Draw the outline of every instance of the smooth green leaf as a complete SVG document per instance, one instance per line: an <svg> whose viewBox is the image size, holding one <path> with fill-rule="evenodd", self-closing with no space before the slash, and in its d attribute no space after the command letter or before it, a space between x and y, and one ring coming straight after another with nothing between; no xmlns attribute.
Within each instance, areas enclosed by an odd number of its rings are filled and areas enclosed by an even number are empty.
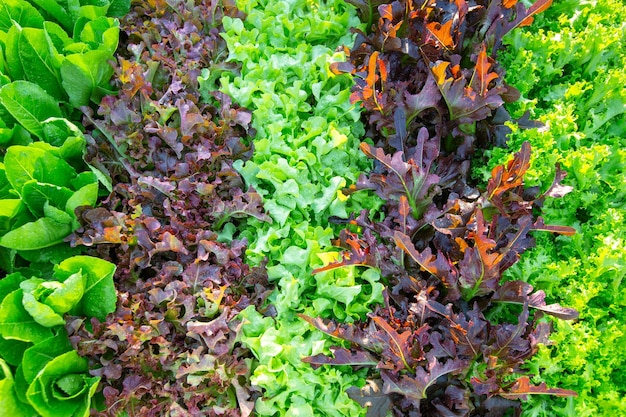
<svg viewBox="0 0 626 417"><path fill-rule="evenodd" d="M44 20L38 10L25 1L21 0L3 0L0 4L0 31L6 32L16 23L22 27L30 27L41 28L43 24Z"/></svg>
<svg viewBox="0 0 626 417"><path fill-rule="evenodd" d="M74 193L69 199L65 208L65 211L69 214L74 217L76 208L82 206L89 206L94 207L96 203L98 195L98 183L94 182L83 187Z"/></svg>
<svg viewBox="0 0 626 417"><path fill-rule="evenodd" d="M110 55L113 55L117 49L119 38L119 23L113 18L101 17L87 22L80 32L79 40L89 45L92 50L101 50L106 52Z"/></svg>
<svg viewBox="0 0 626 417"><path fill-rule="evenodd" d="M7 178L16 191L21 193L22 189L27 182L34 180L43 183L65 187L69 185L71 180L76 176L75 170L65 161L49 152L32 145L28 146L12 146L7 150L4 161Z"/></svg>
<svg viewBox="0 0 626 417"><path fill-rule="evenodd" d="M58 264L69 257L81 254L84 248L79 246L75 247L70 247L64 242L59 243L59 244L36 250L20 250L19 255L22 258L32 263L45 264Z"/></svg>
<svg viewBox="0 0 626 417"><path fill-rule="evenodd" d="M35 299L34 295L24 291L22 303L25 309L37 323L45 327L63 326L65 323L63 316L58 314L50 307L45 304L39 302Z"/></svg>
<svg viewBox="0 0 626 417"><path fill-rule="evenodd" d="M64 238L70 234L72 230L71 225L57 222L48 217L44 217L32 222L23 225L6 233L0 240L0 246L17 250L33 250L45 248L62 242Z"/></svg>
<svg viewBox="0 0 626 417"><path fill-rule="evenodd" d="M60 147L56 151L57 156L58 156L81 171L84 167L84 161L83 157L86 147L86 141L81 132L75 136L68 136Z"/></svg>
<svg viewBox="0 0 626 417"><path fill-rule="evenodd" d="M69 55L61 66L61 72L62 84L69 96L70 104L76 107L89 104L90 100L98 103L103 96L108 92L108 82L115 71L107 61L112 57L105 51L94 50L81 54Z"/></svg>
<svg viewBox="0 0 626 417"><path fill-rule="evenodd" d="M18 25L12 25L6 33L6 37L4 41L4 48L6 65L9 77L13 80L23 80L25 77L21 61L19 57L19 39L22 28Z"/></svg>
<svg viewBox="0 0 626 417"><path fill-rule="evenodd" d="M6 296L0 305L0 334L6 339L13 339L28 342L38 343L52 336L52 333L50 329L41 325L34 320L26 310L22 304L23 294L23 290L19 289Z"/></svg>
<svg viewBox="0 0 626 417"><path fill-rule="evenodd" d="M55 280L47 280L33 277L20 283L20 286L24 292L24 303L25 307L34 318L38 318L37 314L49 314L48 309L42 307L42 311L34 312L40 307L34 304L38 303L48 307L56 314L61 315L68 312L78 304L84 293L85 281L81 273L78 272L68 277L62 282ZM39 321L44 326L50 327L50 325L43 322ZM32 298L26 296L32 294ZM49 320L56 320L54 317Z"/></svg>
<svg viewBox="0 0 626 417"><path fill-rule="evenodd" d="M93 4L85 4L80 7L79 14L79 20L76 25L74 34L76 37L76 27L79 26L80 19L84 19L86 21L92 21L104 16L106 16L108 10L108 6L107 2L101 2L99 6L96 2L90 2Z"/></svg>
<svg viewBox="0 0 626 417"><path fill-rule="evenodd" d="M43 28L49 40L49 43L53 49L54 47L53 53L57 53L59 54L57 58L61 58L65 53L67 47L71 45L74 42L71 38L63 28L57 24L51 21L44 21Z"/></svg>
<svg viewBox="0 0 626 417"><path fill-rule="evenodd" d="M63 210L60 209L53 206L47 201L44 205L44 214L45 218L49 218L58 223L63 224L73 224L74 217Z"/></svg>
<svg viewBox="0 0 626 417"><path fill-rule="evenodd" d="M99 383L100 377L89 377L87 360L79 356L76 351L71 350L51 360L39 373L28 388L27 395L28 400L42 417L88 417L91 401Z"/></svg>
<svg viewBox="0 0 626 417"><path fill-rule="evenodd" d="M31 133L40 138L44 138L42 122L51 117L63 117L58 101L48 94L44 89L33 83L26 81L14 81L13 83L4 86L0 88L0 104L10 113L13 118Z"/></svg>
<svg viewBox="0 0 626 417"><path fill-rule="evenodd" d="M70 344L67 333L62 327L56 335L32 346L25 351L22 362L22 370L25 380L30 384L44 367L48 363L56 357L72 350L71 342Z"/></svg>
<svg viewBox="0 0 626 417"><path fill-rule="evenodd" d="M26 279L21 273L17 272L5 276L4 278L0 279L0 303L8 295L14 291L20 289L20 283Z"/></svg>
<svg viewBox="0 0 626 417"><path fill-rule="evenodd" d="M5 339L0 335L0 359L4 359L8 363L13 366L17 366L21 364L23 355L26 349L33 345L31 342L26 342L13 339Z"/></svg>
<svg viewBox="0 0 626 417"><path fill-rule="evenodd" d="M50 118L43 122L44 141L54 146L62 147L69 137L83 137L83 134L77 126L65 118Z"/></svg>
<svg viewBox="0 0 626 417"><path fill-rule="evenodd" d="M18 199L2 199L0 202L0 223L3 217L9 219L13 218L22 208L22 200Z"/></svg>
<svg viewBox="0 0 626 417"><path fill-rule="evenodd" d="M60 24L64 27L66 31L71 32L73 26L73 22L68 13L56 0L28 0L35 4L39 9L45 11L45 13L53 18Z"/></svg>
<svg viewBox="0 0 626 417"><path fill-rule="evenodd" d="M60 80L60 76L59 72L60 64L50 49L46 35L43 29L31 28L23 28L20 35L18 43L18 51L26 79L43 88L46 92L59 101L64 100L65 96Z"/></svg>
<svg viewBox="0 0 626 417"><path fill-rule="evenodd" d="M130 10L130 0L112 0L109 6L108 13L109 16L121 18L128 14Z"/></svg>
<svg viewBox="0 0 626 417"><path fill-rule="evenodd" d="M82 273L78 272L73 274L60 284L48 297L45 301L46 303L59 313L64 312L68 312L82 299L85 289L85 280Z"/></svg>
<svg viewBox="0 0 626 417"><path fill-rule="evenodd" d="M50 184L42 183L35 180L32 180L24 184L21 192L23 201L34 216L38 218L44 216L44 207L46 202L60 209L65 209L67 203L74 193L68 188Z"/></svg>
<svg viewBox="0 0 626 417"><path fill-rule="evenodd" d="M78 174L76 178L72 180L71 184L74 190L78 190L86 186L92 184L98 184L98 179L96 175L91 171L85 171Z"/></svg>
<svg viewBox="0 0 626 417"><path fill-rule="evenodd" d="M14 417L36 417L36 412L31 406L20 401L15 392L15 384L11 370L5 361L0 358L0 415Z"/></svg>
<svg viewBox="0 0 626 417"><path fill-rule="evenodd" d="M111 263L101 259L88 256L75 256L60 263L55 269L55 276L61 281L78 272L82 272L83 276L86 280L85 285L84 295L81 301L81 307L82 313L89 317L95 317L102 321L106 320L106 315L115 311L117 298L115 288L113 281L113 275L116 269L115 265Z"/></svg>

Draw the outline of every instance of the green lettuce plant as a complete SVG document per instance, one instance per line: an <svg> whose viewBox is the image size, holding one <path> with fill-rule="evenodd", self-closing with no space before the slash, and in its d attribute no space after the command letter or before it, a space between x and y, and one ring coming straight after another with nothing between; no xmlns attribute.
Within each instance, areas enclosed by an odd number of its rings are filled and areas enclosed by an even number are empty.
<svg viewBox="0 0 626 417"><path fill-rule="evenodd" d="M274 222L270 223L250 219L242 232L249 242L246 253L249 263L260 264L266 257L268 278L279 287L267 300L272 317L266 317L252 308L243 310L242 342L253 351L258 361L250 380L263 390L263 397L255 402L255 412L259 415L278 415L335 416L364 414L364 410L344 393L350 386L363 384L362 374L333 369L315 370L301 361L303 357L329 351L332 341L297 317L299 313L349 321L365 316L373 304L383 301L379 272L373 270L365 273L354 268L311 275L311 270L337 258L330 239L338 233L328 220L334 216L347 217L350 212L379 206L381 201L366 192L352 193L349 188L371 164L358 148L359 137L364 134L359 107L350 103L351 76L332 74L330 63L345 60L345 53L335 51L336 46L352 44L353 36L348 29L361 25L354 8L341 0L314 3L301 1L242 1L237 4L246 14L245 20L224 17L224 37L228 47L228 61L241 64L241 70L235 73L216 67L207 67L199 80L206 101L210 101L210 91L216 87L233 98L236 103L252 110L252 124L257 134L251 138L254 148L252 159L235 166L247 183L263 196L263 206Z"/></svg>
<svg viewBox="0 0 626 417"><path fill-rule="evenodd" d="M52 278L33 277L27 278L18 271L0 280L0 364L5 377L0 383L0 389L4 394L2 399L9 408L0 408L0 416L9 416L10 410L17 410L25 415L64 417L88 416L91 401L100 378L89 375L87 360L78 356L77 352L72 349L65 327L65 314L71 314L104 320L107 314L115 310L116 296L113 280L115 266L110 262L87 256L75 256L66 259L56 266Z"/></svg>
<svg viewBox="0 0 626 417"><path fill-rule="evenodd" d="M546 222L575 226L578 233L570 239L543 236L538 239L537 247L506 275L512 279L523 279L546 291L546 300L565 304L580 310L580 320L573 323L555 321L551 345L542 347L529 366L532 372L542 376L534 380L578 391L578 398L532 398L525 406L524 416L573 416L620 415L626 413L626 382L621 371L624 367L626 289L623 282L626 271L624 191L626 187L623 171L626 161L626 95L622 87L626 81L626 61L622 52L626 43L624 24L626 17L622 2L611 0L584 2L557 0L544 17L538 18L536 30L514 32L506 41L510 48L501 58L507 69L507 81L519 89L523 98L510 109L519 115L529 110L532 118L542 121L545 127L521 131L514 126L509 145L514 148L524 141L530 141L536 154L526 177L543 190L550 185L541 181L557 161L568 174L565 182L575 190L561 200L547 203L543 211ZM494 150L485 169L478 173L486 176L488 168L505 159L502 151Z"/></svg>

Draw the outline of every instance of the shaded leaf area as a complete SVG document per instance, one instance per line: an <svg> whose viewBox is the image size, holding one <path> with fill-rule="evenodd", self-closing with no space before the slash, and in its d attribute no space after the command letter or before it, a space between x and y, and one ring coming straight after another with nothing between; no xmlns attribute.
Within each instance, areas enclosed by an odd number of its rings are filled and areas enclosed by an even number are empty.
<svg viewBox="0 0 626 417"><path fill-rule="evenodd" d="M373 222L365 211L347 221L353 230L345 229L335 243L344 250L341 260L314 271L319 272L349 265L358 265L379 269L388 282L384 304L368 315L367 323L343 324L302 315L300 317L328 335L350 342L350 347L335 348L332 357L318 355L303 359L313 366L330 365L351 365L355 367L375 367L380 375L379 391L374 392L371 386L350 396L362 404L371 396L371 406L383 411L367 415L384 416L391 410L394 415L457 416L500 415L506 409L520 410L519 399L525 399L528 394L576 395L571 391L532 385L527 376L521 376L525 362L536 353L539 344L547 344L550 327L541 317L544 313L566 320L577 319L577 311L555 304L546 304L544 293L521 281L502 282L502 274L518 260L521 254L536 244L530 233L535 230L545 230L567 235L575 231L565 226L547 226L535 213L542 205L546 197L562 193L563 172L559 170L552 186L544 193L524 186L523 177L528 167L531 148L527 142L508 164L494 168L486 190L481 192L460 179L451 188L442 184L436 169L431 168L420 176L418 166L438 166L432 152L424 142L420 164L402 162L402 155L388 156L380 149L367 145L362 149L392 169L397 178L378 178L377 193L387 199L385 221ZM433 182L429 189L434 196L428 200L422 216L414 218L403 187L396 187L399 198L390 197L395 185L403 182L409 190L417 182L411 176ZM494 319L493 314L501 305L512 306L505 318ZM387 400L381 399L381 393L388 395Z"/></svg>
<svg viewBox="0 0 626 417"><path fill-rule="evenodd" d="M80 211L81 228L71 236L71 244L89 246L91 253L118 265L115 281L119 299L116 312L103 321L76 318L67 325L72 344L89 362L92 375L102 377L99 394L103 405L94 415L141 415L250 416L256 394L248 384L251 354L237 343L241 323L234 317L245 307L262 304L270 289L263 264L253 270L242 262L247 242L234 234L238 223L250 215L262 221L270 221L262 209L260 196L251 188L244 188L243 180L233 167L233 160L249 158L252 150L242 138L251 134L251 113L232 104L226 95L211 91L211 100L200 101L197 80L202 68L237 70L224 63L225 44L218 34L223 16L242 16L231 2L134 1L130 12L121 22L122 44L115 71L119 95L104 97L96 114L85 112L85 124L91 127L88 137L87 161L108 175L112 191L99 208Z"/></svg>

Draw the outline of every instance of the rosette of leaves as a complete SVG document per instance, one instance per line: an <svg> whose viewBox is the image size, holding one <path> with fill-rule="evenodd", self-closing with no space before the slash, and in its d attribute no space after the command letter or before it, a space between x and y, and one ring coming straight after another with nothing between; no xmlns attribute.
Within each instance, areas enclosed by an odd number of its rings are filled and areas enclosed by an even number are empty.
<svg viewBox="0 0 626 417"><path fill-rule="evenodd" d="M40 131L44 140L23 145L12 145L7 148L2 158L3 163L0 167L0 254L0 266L8 273L27 266L29 262L35 262L48 271L56 263L78 252L63 245L64 239L79 226L75 211L78 207L95 206L99 193L99 179L107 185L106 179L96 169L92 170L84 163L83 156L86 144L85 138L76 125L51 113L45 120L33 122ZM16 98L24 96L29 91L34 93L31 98L35 100L46 93L35 85L24 81L18 81L0 88L0 102L4 102L8 90L25 88ZM41 113L50 104L46 99L37 105L34 101L22 100L13 104L22 108L25 114L32 115L30 109L39 109Z"/></svg>
<svg viewBox="0 0 626 417"><path fill-rule="evenodd" d="M529 166L530 148L527 142L507 165L495 167L486 190L482 192L465 184L455 189L446 184L446 176L434 169L437 152L428 149L425 143L427 135L423 129L420 140L421 157L404 162L401 155L388 156L381 149L365 146L368 153L386 165L391 173L387 176L373 173L370 178L377 193L387 199L386 210L389 215L382 223L372 222L365 212L347 222L363 230L363 237L349 230L344 231L336 243L345 248L342 259L313 272L351 265L360 265L381 270L388 281L385 304L369 315L369 322L346 325L301 315L309 324L334 337L349 342L347 346L335 348L333 356L317 355L303 359L313 365L347 365L378 368L377 375L364 390L353 389L349 395L362 404L370 404L369 416L385 416L390 411L395 415L500 415L508 409L520 409L519 401L532 394L575 395L572 391L533 385L523 370L524 363L536 353L539 344L548 344L549 325L540 319L543 313L563 319L576 319L577 311L554 304L546 304L544 293L521 281L502 282L502 273L517 262L521 253L534 245L530 231L547 231L568 235L575 233L571 227L546 225L536 214L546 197L561 197L572 189L560 183L566 174L557 167L556 178L546 192L524 186L523 178ZM412 216L413 206L407 201L423 183L432 183L418 200L426 205L419 216Z"/></svg>
<svg viewBox="0 0 626 417"><path fill-rule="evenodd" d="M87 361L72 350L65 327L65 318L69 313L104 320L108 314L115 310L116 294L113 283L114 265L101 259L84 256L75 256L66 259L56 266L52 278L32 277L28 278L18 271L0 280L0 360L5 376L2 387L4 405L13 404L10 408L0 408L1 411L13 410L20 415L30 416L35 415L76 417L89 415L90 404L100 378L89 375Z"/></svg>
<svg viewBox="0 0 626 417"><path fill-rule="evenodd" d="M128 10L130 1L126 0L115 0L62 2L54 0L42 0L31 2L24 0L5 1L0 9L0 42L3 46L0 72L13 81L24 80L38 85L57 101L70 106L66 108L68 116L76 108L98 102L106 94L112 93L109 83L112 73L112 69L108 62L117 49L119 33L119 23L116 18L125 14Z"/></svg>
<svg viewBox="0 0 626 417"><path fill-rule="evenodd" d="M82 227L72 237L72 243L89 247L92 253L117 263L116 286L120 295L115 315L89 322L77 316L70 326L70 338L78 352L89 360L92 375L102 377L98 415L116 415L123 412L151 415L250 415L256 394L247 381L252 355L237 343L240 322L235 317L245 307L262 304L269 291L263 266L253 270L243 263L246 242L237 236L237 224L248 215L269 222L262 208L260 196L251 188L246 188L232 161L249 157L251 148L242 138L251 133L251 113L232 104L227 96L210 90L202 99L197 80L203 68L222 72L232 67L224 62L224 42L218 33L223 15L240 16L230 2L151 1L134 3L132 11L120 22L125 43L120 50L115 79L120 94L104 97L96 115L87 112L85 120L89 127L88 161L112 177L112 192L99 208L81 211Z"/></svg>
<svg viewBox="0 0 626 417"><path fill-rule="evenodd" d="M37 375L30 385L27 394L27 398L37 412L43 417L86 417L90 415L90 404L100 379L99 377L92 377L87 373L88 369L87 360L79 356L76 352L72 350L56 357L46 364Z"/></svg>
<svg viewBox="0 0 626 417"><path fill-rule="evenodd" d="M474 152L475 142L483 147L489 144L503 145L510 130L503 124L511 118L502 104L517 100L519 92L504 82L504 70L496 60L504 36L513 29L531 24L534 15L548 8L552 0L539 0L528 8L520 1L490 1L459 0L451 1L426 1L398 0L390 2L353 0L362 12L363 17L373 23L371 33L358 32L354 46L346 51L350 58L348 62L334 65L334 72L349 72L355 75L355 84L352 90L351 102L360 102L365 109L370 128L369 135L388 152L397 151L411 152L416 134L423 127L439 137L445 153L455 153L464 160Z"/></svg>

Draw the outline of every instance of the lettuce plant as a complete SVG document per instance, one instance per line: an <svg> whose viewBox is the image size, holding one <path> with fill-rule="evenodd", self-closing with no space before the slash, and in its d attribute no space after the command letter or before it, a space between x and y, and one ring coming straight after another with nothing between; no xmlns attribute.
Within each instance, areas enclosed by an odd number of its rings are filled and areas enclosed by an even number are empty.
<svg viewBox="0 0 626 417"><path fill-rule="evenodd" d="M535 154L527 175L529 183L545 189L544 175L558 162L568 174L566 181L574 190L559 201L547 202L543 210L547 222L574 225L578 233L570 239L541 236L536 247L507 273L507 278L524 280L545 290L547 299L572 306L580 311L580 320L574 323L555 321L552 344L542 347L528 366L531 372L539 374L534 381L576 390L579 394L576 398L533 398L524 406L524 416L569 416L620 415L626 412L626 383L619 370L624 367L623 347L624 339L624 232L623 179L626 96L620 87L626 80L624 69L624 10L620 2L605 0L594 2L577 2L558 0L537 23L537 29L516 32L506 39L508 50L501 57L508 70L507 81L521 90L522 99L510 107L512 113L520 114L528 110L546 126L540 129L520 130L512 126L511 147L525 141L532 143ZM503 151L493 150L486 166L476 172L484 179L488 169L504 159Z"/></svg>
<svg viewBox="0 0 626 417"><path fill-rule="evenodd" d="M75 256L66 259L56 266L52 278L33 277L28 278L17 272L0 279L0 359L4 374L3 389L5 403L24 415L61 416L71 417L88 416L92 399L100 378L89 375L87 360L78 356L77 352L72 349L65 327L67 314L72 314L103 319L114 310L117 298L113 282L114 265L101 259L84 256Z"/></svg>
<svg viewBox="0 0 626 417"><path fill-rule="evenodd" d="M92 376L101 378L94 415L251 415L259 391L249 383L253 354L239 342L242 332L239 311L261 307L271 290L263 265L253 268L243 262L247 243L237 228L250 216L262 224L273 221L265 212L259 192L245 183L234 167L236 160L248 160L253 149L245 138L251 131L251 112L233 103L228 96L214 89L200 93L198 79L202 71L236 71L238 66L226 62L225 41L218 36L224 19L243 16L231 2L136 2L132 11L119 22L125 41L118 52L114 81L120 93L104 98L96 112L85 114L88 141L87 160L111 176L111 195L96 208L81 210L79 217L81 227L70 238L73 245L89 247L89 253L118 264L115 280L119 298L115 314L90 320L75 314L68 327L73 347L86 359Z"/></svg>
<svg viewBox="0 0 626 417"><path fill-rule="evenodd" d="M345 54L334 49L353 40L348 28L359 25L354 8L341 1L316 2L256 1L238 3L246 14L246 19L224 19L224 37L228 47L228 61L241 64L241 71L218 73L209 67L200 80L201 86L208 91L218 81L221 90L252 111L252 126L257 132L251 139L254 149L251 159L235 165L246 182L258 190L272 223L263 223L250 218L242 234L248 238L247 259L254 265L266 260L268 279L278 287L268 299L267 314L248 308L243 311L242 342L253 351L258 361L250 380L263 390L263 396L256 401L256 414L261 415L358 415L365 411L347 397L345 390L352 385L364 383L361 372L347 373L337 369L314 370L301 361L302 357L329 351L330 340L295 315L301 313L353 321L369 312L373 304L382 302L382 287L378 271L363 272L355 268L312 275L311 271L336 255L332 249L331 239L337 230L328 220L365 207L374 208L381 203L367 191L349 195L349 187L355 184L361 171L371 168L367 157L358 150L358 137L363 134L359 108L349 103L351 78L330 72L331 63L345 60Z"/></svg>
<svg viewBox="0 0 626 417"><path fill-rule="evenodd" d="M117 49L119 30L119 23L115 18L126 13L130 4L128 0L101 1L98 5L87 2L59 2L55 0L45 0L33 1L33 5L25 0L13 0L3 3L0 13L0 42L3 46L2 51L4 65L0 67L1 72L13 81L26 80L38 85L57 101L68 102L72 108L99 102L100 98L107 93L112 93L109 84L113 69L108 63Z"/></svg>
<svg viewBox="0 0 626 417"><path fill-rule="evenodd" d="M530 144L524 143L511 162L494 168L484 189L475 186L468 174L475 151L505 142L506 127L501 124L510 119L502 104L516 99L519 93L503 81L504 71L496 59L504 35L513 29L531 23L533 16L551 5L549 1L538 1L528 8L516 2L486 2L458 1L454 3L395 1L377 6L378 21L371 33L359 32L347 62L332 65L335 73L349 72L356 77L350 101L361 104L374 147L367 140L359 148L376 162L372 171L362 175L351 191L372 190L385 201L381 221L366 211L335 222L348 225L336 242L343 250L341 258L312 272L320 273L355 265L379 270L386 284L385 303L361 322L345 324L300 314L312 326L349 345L335 346L332 355L313 355L304 360L314 366L351 365L358 369L373 367L365 388L351 387L350 397L369 407L368 415L499 415L511 410L519 414L521 400L531 394L576 395L573 391L532 384L522 367L548 339L549 328L539 319L544 312L566 320L578 317L575 310L544 302L545 294L520 281L503 282L502 276L534 242L531 231L549 231L570 236L575 232L571 227L547 225L538 215L546 197L562 197L572 190L561 183L566 174L557 166L555 180L544 192L524 186L524 176L529 168ZM537 311L531 319L530 309Z"/></svg>

